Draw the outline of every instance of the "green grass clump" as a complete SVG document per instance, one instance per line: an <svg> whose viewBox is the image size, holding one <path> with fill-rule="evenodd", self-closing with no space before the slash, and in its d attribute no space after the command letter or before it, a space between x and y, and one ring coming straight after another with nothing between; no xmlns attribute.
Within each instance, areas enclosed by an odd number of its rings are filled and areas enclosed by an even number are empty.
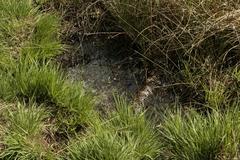
<svg viewBox="0 0 240 160"><path fill-rule="evenodd" d="M38 159L53 159L52 147L48 144L44 138L44 133L46 125L44 122L49 115L48 113L41 108L38 108L34 105L30 106L26 106L19 103L15 109L9 109L8 113L6 117L7 122L7 126L3 140L3 145L4 147L0 155L1 159L27 159L31 160Z"/></svg>
<svg viewBox="0 0 240 160"><path fill-rule="evenodd" d="M93 129L88 132L84 137L80 136L79 139L73 139L70 144L68 150L69 159L84 159L95 160L99 159L113 160L111 159L122 160L128 159L132 160L149 159L153 159L157 157L160 147L156 132L155 132L150 124L145 118L143 113L135 113L130 105L125 100L121 98L116 98L116 106L117 110L109 115L109 117L103 121L99 121L94 124Z"/></svg>
<svg viewBox="0 0 240 160"><path fill-rule="evenodd" d="M213 111L212 113L202 114L198 113L192 110L185 113L179 113L181 112L167 114L164 121L160 126L161 140L163 146L162 151L163 159L190 160L207 160L230 159L238 159L239 147L239 139L240 137L239 132L240 128L239 117L239 111L236 110L226 111L223 113L220 111Z"/></svg>
<svg viewBox="0 0 240 160"><path fill-rule="evenodd" d="M3 71L1 73L1 85L4 96L3 99L10 100L18 99L22 101L34 101L40 103L53 103L54 97L58 96L59 87L63 85L65 79L62 74L58 71L58 67L56 67L49 62L41 64L30 58L22 58L19 63L15 63L11 70L7 70L7 72Z"/></svg>
<svg viewBox="0 0 240 160"><path fill-rule="evenodd" d="M66 78L64 78L63 74L58 70L59 69L50 63L52 62L47 62L43 64L39 64L38 62L34 61L35 60L31 61L25 59L17 65L15 70L13 70L12 75L8 79L12 87L12 93L11 97L13 98L17 98L22 101L34 101L40 104L43 103L49 104L54 103L61 93L62 94L63 94L61 90L64 86L64 85Z"/></svg>
<svg viewBox="0 0 240 160"><path fill-rule="evenodd" d="M13 18L14 19L19 19L24 18L35 13L36 13L36 8L33 8L32 5L32 0L20 0L22 1L14 0L1 0L0 3L0 12L1 18L5 18L4 17L7 19Z"/></svg>
<svg viewBox="0 0 240 160"><path fill-rule="evenodd" d="M38 58L48 58L52 57L61 53L62 46L59 37L59 33L60 21L58 17L52 14L42 13L38 10L38 8L33 6L32 0L25 0L19 1L13 0L5 0L7 1L0 0L0 20L1 18L0 27L0 51L6 52L10 54L14 57L19 57L19 55L29 54Z"/></svg>
<svg viewBox="0 0 240 160"><path fill-rule="evenodd" d="M29 43L24 46L22 50L22 54L29 54L38 58L44 59L45 58L50 58L60 54L63 47L59 39L59 27L60 29L59 19L57 16L50 14L45 14L38 19L35 25L34 32L31 37L29 41Z"/></svg>
<svg viewBox="0 0 240 160"><path fill-rule="evenodd" d="M49 106L58 120L60 127L59 129L64 132L73 132L78 127L90 123L92 117L94 117L93 111L94 101L92 96L83 87L80 83L70 82L66 77L59 69L58 67L54 66L51 62L39 63L34 60L27 59L23 59L19 64L15 66L15 70L7 72L3 72L1 75L0 85L2 89L0 93L1 97L6 100L11 101L17 100L28 103L35 102L38 104L44 104L47 106Z"/></svg>

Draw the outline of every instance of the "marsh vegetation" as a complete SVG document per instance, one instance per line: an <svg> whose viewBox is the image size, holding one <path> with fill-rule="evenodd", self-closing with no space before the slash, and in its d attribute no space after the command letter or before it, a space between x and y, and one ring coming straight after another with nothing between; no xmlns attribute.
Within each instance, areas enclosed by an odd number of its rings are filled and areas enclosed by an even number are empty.
<svg viewBox="0 0 240 160"><path fill-rule="evenodd" d="M235 0L90 0L0 0L0 150L0 159L36 160L40 159L107 160L146 160L150 159L177 160L227 160L240 159L240 126L239 91L240 74L239 61L240 44L239 40L240 28L240 2ZM96 70L86 78L78 79L71 78L67 71L74 66L81 68L94 67L86 72ZM86 40L108 48L107 54L103 55L99 52L95 54L96 49L90 53L83 53L83 44ZM150 95L155 98L160 98L164 95L172 99L166 104L155 102L153 106L145 103L145 99ZM117 91L128 92L125 96L120 93L112 93L115 84L127 84L125 88ZM109 72L118 72L117 74L97 73L106 70L95 67L101 67L102 61ZM109 94L111 102L102 103L105 92ZM108 83L109 79L118 80L122 83ZM85 84L94 79L92 87ZM103 79L105 83L100 83L99 79Z"/></svg>

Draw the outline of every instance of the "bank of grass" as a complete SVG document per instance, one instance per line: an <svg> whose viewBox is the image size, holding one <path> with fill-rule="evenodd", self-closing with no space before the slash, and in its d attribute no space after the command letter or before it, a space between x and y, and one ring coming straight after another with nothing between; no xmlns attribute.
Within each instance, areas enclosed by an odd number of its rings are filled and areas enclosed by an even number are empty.
<svg viewBox="0 0 240 160"><path fill-rule="evenodd" d="M28 103L35 102L38 104L44 104L50 107L57 118L60 126L59 130L63 132L74 132L76 128L82 125L88 124L89 118L92 114L93 108L93 102L91 97L83 88L80 83L78 84L69 82L59 68L50 61L53 58L61 52L63 46L60 41L59 36L59 31L60 19L53 14L40 12L38 8L33 6L33 2L29 0L24 0L20 3L17 1L6 0L8 1L1 1L1 22L0 38L1 50L2 55L0 59L1 71L1 98L10 101L19 101Z"/></svg>
<svg viewBox="0 0 240 160"><path fill-rule="evenodd" d="M33 1L29 0L24 0L20 2L8 0L9 1L1 1L1 20L2 18L1 25L0 35L1 53L3 55L0 59L1 69L1 98L7 100L12 101L16 100L24 102L35 102L39 104L46 104L52 109L56 117L61 118L60 125L63 131L66 130L73 130L79 126L79 124L85 124L89 116L92 115L93 105L92 97L83 88L81 84L73 83L68 80L59 68L51 62L52 58L59 54L63 46L60 41L59 34L60 18L51 13L43 13L39 11L38 7L34 7ZM65 127L69 125L73 127ZM62 125L62 123L67 125Z"/></svg>

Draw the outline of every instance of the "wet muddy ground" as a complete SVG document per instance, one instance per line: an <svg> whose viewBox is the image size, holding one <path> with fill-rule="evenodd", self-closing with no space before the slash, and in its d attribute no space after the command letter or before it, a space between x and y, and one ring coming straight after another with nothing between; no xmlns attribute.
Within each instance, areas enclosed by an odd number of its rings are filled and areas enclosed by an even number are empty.
<svg viewBox="0 0 240 160"><path fill-rule="evenodd" d="M149 76L147 67L141 56L134 52L134 47L129 40L129 43L124 36L118 36L113 38L105 37L98 37L90 36L92 37L85 38L78 42L75 41L71 52L66 54L61 57L61 60L65 67L65 69L70 78L77 81L83 81L86 88L91 89L98 98L98 106L102 106L106 109L113 106L113 94L125 95L132 103L144 104L147 108L151 107L157 109L164 107L173 102L174 96L163 89L166 82L160 77L156 78Z"/></svg>

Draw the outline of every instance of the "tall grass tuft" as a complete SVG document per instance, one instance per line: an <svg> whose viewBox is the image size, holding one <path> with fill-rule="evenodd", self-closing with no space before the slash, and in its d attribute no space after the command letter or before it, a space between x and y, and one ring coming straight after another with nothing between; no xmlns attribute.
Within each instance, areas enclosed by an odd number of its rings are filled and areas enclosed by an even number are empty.
<svg viewBox="0 0 240 160"><path fill-rule="evenodd" d="M45 141L44 137L44 133L45 127L44 120L48 117L48 113L42 109L38 108L34 105L28 107L19 103L15 109L9 109L8 113L7 118L8 125L3 139L3 143L4 147L0 155L1 159L27 159L31 160L38 159L51 159L54 157L51 151L51 146Z"/></svg>
<svg viewBox="0 0 240 160"><path fill-rule="evenodd" d="M37 63L39 62L28 60L24 58L20 63L16 65L16 69L13 71L12 75L9 79L10 82L12 87L12 96L13 98L17 97L19 100L26 101L34 101L40 104L43 103L54 103L59 94L62 94L61 89L64 83L65 79L63 75L58 69L58 67L56 67L49 62L42 64Z"/></svg>
<svg viewBox="0 0 240 160"><path fill-rule="evenodd" d="M189 160L203 160L210 159L208 160L229 159L239 159L239 133L240 125L239 121L238 110L225 111L224 113L216 110L211 113L203 114L198 113L193 110L191 110L183 114L179 111L175 113L170 112L170 114L167 114L164 121L160 126L161 140L163 146L162 151L163 149L162 155L164 159Z"/></svg>
<svg viewBox="0 0 240 160"><path fill-rule="evenodd" d="M153 159L157 157L159 150L160 145L159 144L156 132L155 132L150 124L145 118L143 113L135 113L131 107L126 101L125 99L120 98L116 98L116 111L110 114L108 118L103 121L99 121L93 125L94 129L90 130L85 137L80 136L79 139L73 139L70 144L68 149L68 153L69 159L89 159L93 160L102 159L110 160L114 159L118 160L133 159L131 160L146 159Z"/></svg>
<svg viewBox="0 0 240 160"><path fill-rule="evenodd" d="M81 83L70 82L64 74L60 71L58 67L54 65L49 62L39 63L34 60L30 58L28 59L24 58L19 64L16 64L15 69L11 71L2 73L2 78L0 81L0 85L2 89L0 93L1 98L10 101L18 100L22 102L26 102L28 103L35 102L38 104L44 104L50 108L58 120L59 124L59 131L66 132L74 132L76 128L80 127L80 126L89 124L93 115L94 118L94 102L93 98L89 92L84 89Z"/></svg>

